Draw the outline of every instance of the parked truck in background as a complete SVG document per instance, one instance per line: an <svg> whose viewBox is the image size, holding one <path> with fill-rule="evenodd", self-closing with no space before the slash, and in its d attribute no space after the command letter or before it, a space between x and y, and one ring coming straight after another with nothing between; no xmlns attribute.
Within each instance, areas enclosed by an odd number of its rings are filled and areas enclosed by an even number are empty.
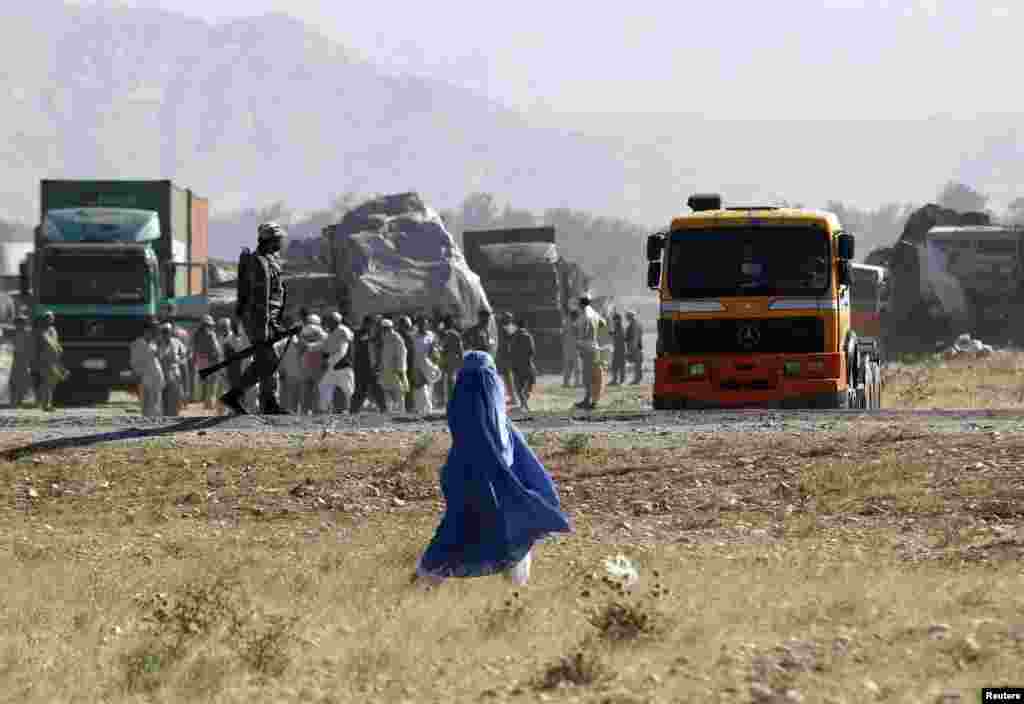
<svg viewBox="0 0 1024 704"><path fill-rule="evenodd" d="M563 321L581 293L589 292L589 281L579 266L564 259L558 251L554 228L549 226L462 232L467 265L479 275L485 292L495 314L510 313L518 319L523 319L534 338L536 351L535 363L541 373L561 373L563 360L561 332Z"/></svg>
<svg viewBox="0 0 1024 704"><path fill-rule="evenodd" d="M888 301L888 272L884 267L851 262L852 281L851 292L851 327L860 338L873 339L881 343L883 336L883 314L887 311Z"/></svg>
<svg viewBox="0 0 1024 704"><path fill-rule="evenodd" d="M113 389L131 387L138 383L129 365L129 344L141 334L145 320L159 315L165 304L174 304L175 318L187 327L207 312L208 201L168 181L119 181L45 180L41 182L40 223L36 230L34 251L22 280L36 312L53 311L64 352L64 363L71 375L59 388L60 396L77 401L103 401Z"/></svg>
<svg viewBox="0 0 1024 704"><path fill-rule="evenodd" d="M660 306L653 404L658 409L758 406L836 408L878 408L882 400L877 342L859 337L851 326L850 296L854 242L833 213L763 206L725 208L719 195L692 196L688 202L694 213L673 219L669 231L652 235L647 241L648 286L658 292Z"/></svg>

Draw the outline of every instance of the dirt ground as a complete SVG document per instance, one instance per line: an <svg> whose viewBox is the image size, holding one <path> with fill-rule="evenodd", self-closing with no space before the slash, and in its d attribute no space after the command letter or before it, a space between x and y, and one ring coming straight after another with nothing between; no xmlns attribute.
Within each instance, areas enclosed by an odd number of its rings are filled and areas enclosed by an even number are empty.
<svg viewBox="0 0 1024 704"><path fill-rule="evenodd" d="M450 443L442 418L409 424L390 419L285 421L271 427L253 419L146 426L132 416L4 417L0 438L0 560L5 598L0 606L0 690L8 701L215 702L822 702L976 702L980 687L1024 683L1024 500L1024 415L1012 401L1018 358L916 364L890 370L886 393L910 408L966 408L968 412L650 414L642 406L643 386L618 389L600 418L563 412L575 392L549 387L539 393L538 412L518 425L555 478L575 530L537 546L531 584L518 590L500 577L451 581L433 589L409 582L413 567L443 510L437 475ZM620 555L635 567L639 580L628 588L610 577L604 561Z"/></svg>

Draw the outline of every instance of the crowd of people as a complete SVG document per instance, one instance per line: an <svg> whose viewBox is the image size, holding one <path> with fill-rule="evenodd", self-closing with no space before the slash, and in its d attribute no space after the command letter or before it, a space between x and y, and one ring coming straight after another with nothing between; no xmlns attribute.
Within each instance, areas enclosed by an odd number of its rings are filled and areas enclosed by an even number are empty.
<svg viewBox="0 0 1024 704"><path fill-rule="evenodd" d="M276 372L281 410L290 414L358 413L368 406L378 411L428 414L447 405L466 352L483 351L490 354L505 385L510 405L527 411L537 378L535 341L525 321L505 312L495 322L491 310L479 310L477 324L463 330L456 316L365 316L357 328L349 317L334 311L321 315L300 310L301 332L275 344L279 362ZM130 365L140 383L137 392L145 416L179 416L189 402L201 404L205 411L225 413L227 409L217 400L225 390L239 386L251 360L242 358L203 380L197 371L226 360L252 345L238 319L205 317L191 334L173 320L173 308L165 307L160 318L146 322L143 334L130 345ZM585 396L578 408L595 408L604 387L603 375L610 368L609 387L626 383L627 364L633 364L633 384L642 382L642 332L634 313L614 314L609 326L584 297L565 323L564 385L584 388ZM53 410L53 390L68 374L61 364L62 351L52 313L44 313L31 326L27 314L17 316L10 390L12 405L21 405L32 391L41 409ZM257 407L258 389L250 389L243 401L247 409ZM602 353L604 340L611 340L610 366ZM282 326L288 330L295 321L285 318Z"/></svg>
<svg viewBox="0 0 1024 704"><path fill-rule="evenodd" d="M357 413L367 409L428 415L447 406L466 352L485 351L494 359L510 405L528 412L537 377L535 340L525 321L507 312L495 319L490 309L479 310L476 324L463 330L457 315L366 315L357 327L351 317L332 310L323 315L300 309L297 319L282 317L282 328L289 330L301 321L301 331L274 343L278 363L276 374L280 412L301 415ZM225 390L239 387L251 360L240 359L202 381L197 371L227 360L252 344L237 319L204 317L191 337L169 320L150 322L144 336L132 343L132 367L141 381L140 395L144 415L179 415L187 398L202 405L205 410L225 413L228 409L217 400ZM585 395L577 408L595 409L605 386L604 375L610 371L609 387L626 383L627 364L633 367L632 384L642 382L642 330L633 312L613 315L610 326L583 297L565 328L569 343L563 378L565 386L583 387ZM240 401L247 412L258 412L258 384ZM610 363L603 351L610 348Z"/></svg>

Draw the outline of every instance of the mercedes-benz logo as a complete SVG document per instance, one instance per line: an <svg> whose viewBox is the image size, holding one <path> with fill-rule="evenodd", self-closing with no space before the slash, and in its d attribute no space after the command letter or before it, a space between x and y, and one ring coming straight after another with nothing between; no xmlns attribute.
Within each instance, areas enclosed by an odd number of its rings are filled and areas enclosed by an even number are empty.
<svg viewBox="0 0 1024 704"><path fill-rule="evenodd" d="M741 347L747 350L751 350L759 346L761 339L761 332L759 327L753 323L748 323L740 326L737 332L738 341Z"/></svg>

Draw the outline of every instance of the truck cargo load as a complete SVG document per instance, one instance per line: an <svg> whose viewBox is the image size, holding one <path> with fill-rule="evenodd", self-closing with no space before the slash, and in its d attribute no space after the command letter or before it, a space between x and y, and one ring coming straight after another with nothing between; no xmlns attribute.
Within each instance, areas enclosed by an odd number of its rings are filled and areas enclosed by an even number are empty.
<svg viewBox="0 0 1024 704"><path fill-rule="evenodd" d="M425 205L416 192L384 196L364 203L345 215L341 222L326 228L323 234L328 244L330 267L336 282L339 307L342 312L359 317L376 314L452 313L464 326L475 324L479 309L491 307L478 275L472 271L458 246L437 212Z"/></svg>
<svg viewBox="0 0 1024 704"><path fill-rule="evenodd" d="M525 321L535 340L537 368L544 373L560 373L563 363L562 325L579 296L589 292L589 279L578 265L563 258L557 248L555 229L551 226L463 232L467 261L471 269L479 274L496 313L509 313Z"/></svg>
<svg viewBox="0 0 1024 704"><path fill-rule="evenodd" d="M1024 317L1024 232L1018 227L994 224L986 213L960 213L930 203L910 215L899 240L888 256L892 282L892 300L886 333L893 348L908 351L930 350L939 342L949 343L960 334L967 333L1004 341L1024 339L1021 322Z"/></svg>

